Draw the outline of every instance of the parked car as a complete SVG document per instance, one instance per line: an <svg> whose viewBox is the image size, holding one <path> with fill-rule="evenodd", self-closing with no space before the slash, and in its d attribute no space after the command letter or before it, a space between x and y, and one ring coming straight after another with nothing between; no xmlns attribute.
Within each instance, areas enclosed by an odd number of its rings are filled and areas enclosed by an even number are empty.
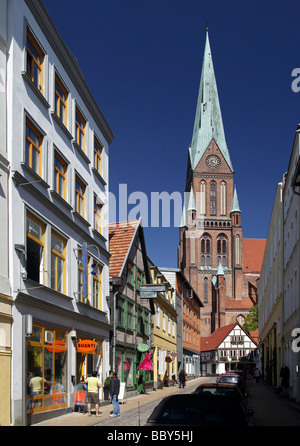
<svg viewBox="0 0 300 446"><path fill-rule="evenodd" d="M250 413L248 414L243 405L236 399L224 396L203 393L201 394L186 394L172 395L164 398L155 408L147 421L146 426L248 426Z"/></svg>
<svg viewBox="0 0 300 446"><path fill-rule="evenodd" d="M213 395L219 395L231 397L239 400L242 401L244 400L244 395L236 384L218 383L219 382L215 383L204 383L199 385L193 393L198 394L209 393Z"/></svg>
<svg viewBox="0 0 300 446"><path fill-rule="evenodd" d="M228 373L220 376L217 381L217 383L222 383L233 384L237 385L240 389L244 396L246 395L246 386L245 382L241 376L232 373Z"/></svg>

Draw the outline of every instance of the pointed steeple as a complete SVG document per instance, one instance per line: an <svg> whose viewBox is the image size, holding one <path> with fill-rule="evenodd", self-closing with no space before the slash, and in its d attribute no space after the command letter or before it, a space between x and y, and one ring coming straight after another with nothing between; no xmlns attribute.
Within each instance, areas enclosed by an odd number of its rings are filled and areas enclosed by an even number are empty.
<svg viewBox="0 0 300 446"><path fill-rule="evenodd" d="M206 40L203 61L201 77L195 118L194 127L190 152L191 167L194 170L199 162L212 139L215 140L225 159L231 170L233 169L229 153L226 142L217 88L209 40L208 33L208 29L206 29Z"/></svg>
<svg viewBox="0 0 300 446"><path fill-rule="evenodd" d="M234 188L233 200L232 201L231 213L234 212L241 212L239 205L238 196L237 197L236 185Z"/></svg>

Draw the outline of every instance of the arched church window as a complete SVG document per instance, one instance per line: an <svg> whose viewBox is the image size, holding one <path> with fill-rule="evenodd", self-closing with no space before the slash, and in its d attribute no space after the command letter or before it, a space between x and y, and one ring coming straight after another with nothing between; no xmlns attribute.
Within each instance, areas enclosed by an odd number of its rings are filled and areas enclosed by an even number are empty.
<svg viewBox="0 0 300 446"><path fill-rule="evenodd" d="M204 280L204 303L207 303L208 301L208 278L205 277Z"/></svg>
<svg viewBox="0 0 300 446"><path fill-rule="evenodd" d="M226 215L226 183L223 181L222 180L220 187L220 214L222 215Z"/></svg>
<svg viewBox="0 0 300 446"><path fill-rule="evenodd" d="M210 187L210 214L212 215L216 215L216 185L215 181L212 181Z"/></svg>
<svg viewBox="0 0 300 446"><path fill-rule="evenodd" d="M200 214L204 215L206 212L206 207L205 203L206 199L206 185L205 181L201 181L200 186L200 202L199 204Z"/></svg>

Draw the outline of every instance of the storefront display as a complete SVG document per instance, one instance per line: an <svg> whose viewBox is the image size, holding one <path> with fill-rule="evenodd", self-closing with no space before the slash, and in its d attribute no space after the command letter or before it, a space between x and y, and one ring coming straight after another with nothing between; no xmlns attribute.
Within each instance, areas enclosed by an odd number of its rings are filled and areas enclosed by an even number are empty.
<svg viewBox="0 0 300 446"><path fill-rule="evenodd" d="M33 332L27 344L27 364L28 368L27 383L27 412L32 413L47 410L51 408L67 407L67 394L68 390L67 375L68 353L67 332L35 324L33 326Z"/></svg>

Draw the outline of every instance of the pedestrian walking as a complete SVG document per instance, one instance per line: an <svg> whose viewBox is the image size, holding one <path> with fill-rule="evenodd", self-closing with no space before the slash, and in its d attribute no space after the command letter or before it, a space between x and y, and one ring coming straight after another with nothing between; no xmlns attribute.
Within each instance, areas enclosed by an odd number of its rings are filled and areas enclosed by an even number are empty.
<svg viewBox="0 0 300 446"><path fill-rule="evenodd" d="M99 409L100 403L98 389L102 387L100 381L97 377L97 371L94 371L91 377L86 378L85 383L87 384L88 388L87 398L88 404L88 416L91 416L91 405L93 404L95 405L96 415L97 417L102 415L99 413Z"/></svg>
<svg viewBox="0 0 300 446"><path fill-rule="evenodd" d="M182 369L179 374L179 388L185 388L186 383L187 379L187 377L186 373L184 369Z"/></svg>
<svg viewBox="0 0 300 446"><path fill-rule="evenodd" d="M256 383L259 383L260 377L260 373L258 368L256 368L254 372L254 376L256 380Z"/></svg>
<svg viewBox="0 0 300 446"><path fill-rule="evenodd" d="M118 400L118 397L120 389L120 381L118 377L116 372L112 372L111 374L110 389L110 394L113 406L113 413L109 416L112 417L116 417L120 416L120 408Z"/></svg>

